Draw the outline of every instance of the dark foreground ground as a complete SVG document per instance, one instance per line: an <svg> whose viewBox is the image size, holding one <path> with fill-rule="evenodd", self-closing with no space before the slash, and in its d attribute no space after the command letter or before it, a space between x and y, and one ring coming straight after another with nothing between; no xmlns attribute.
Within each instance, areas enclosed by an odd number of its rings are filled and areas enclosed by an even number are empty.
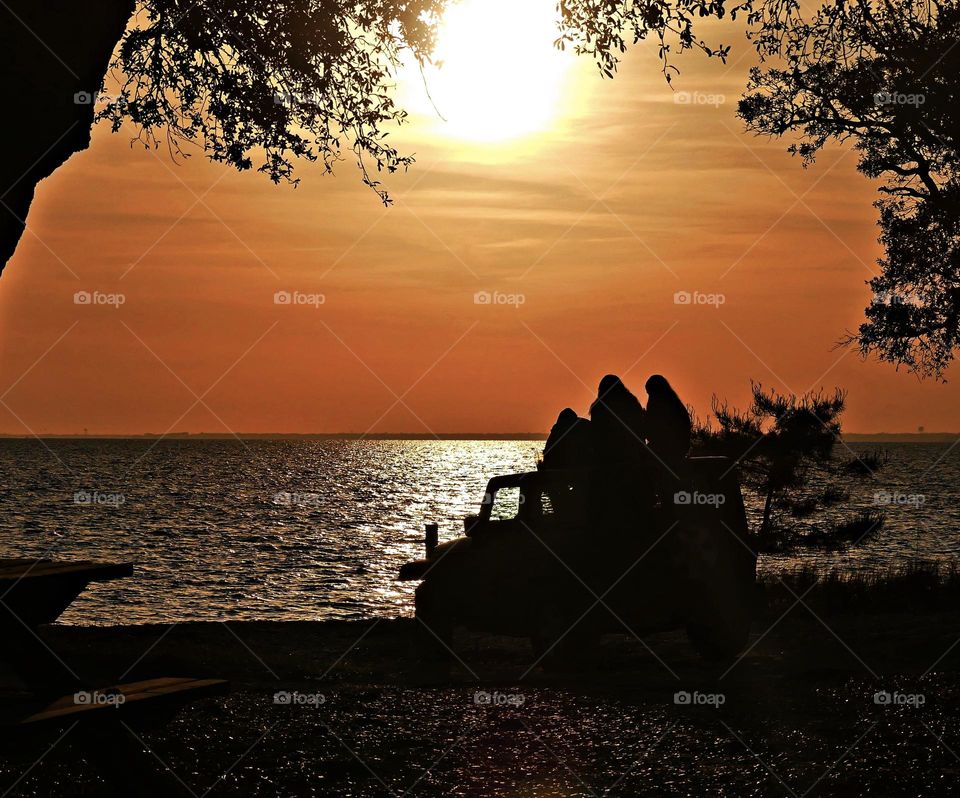
<svg viewBox="0 0 960 798"><path fill-rule="evenodd" d="M460 634L457 643L458 661L446 672L422 666L413 649L417 621L195 624L106 628L50 627L45 635L76 671L96 676L102 683L161 675L220 676L232 680L231 695L197 702L164 727L141 733L155 771L143 777L154 780L166 764L195 796L300 796L459 795L546 796L727 795L733 796L956 795L960 784L960 612L887 606L880 612L811 610L790 600L771 601L756 624L750 651L730 668L702 664L679 633L646 638L611 637L575 672L529 670L532 657L525 641ZM73 755L80 741L68 735L41 747L42 761L0 758L0 795L51 796L102 795L100 775ZM292 694L288 704L275 702L277 691ZM675 693L690 693L690 704L677 704ZM874 694L890 693L890 703L876 703Z"/></svg>

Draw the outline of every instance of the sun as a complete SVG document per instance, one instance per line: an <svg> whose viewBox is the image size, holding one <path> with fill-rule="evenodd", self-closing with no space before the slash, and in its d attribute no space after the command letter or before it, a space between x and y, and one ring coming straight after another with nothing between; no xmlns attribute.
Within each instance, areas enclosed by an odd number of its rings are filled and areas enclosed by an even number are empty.
<svg viewBox="0 0 960 798"><path fill-rule="evenodd" d="M557 113L571 62L570 54L559 51L554 45L557 36L555 0L452 0L442 19L434 58L438 65L425 68L422 79L416 66L406 68L410 95L408 106L413 112L434 118L433 130L440 136L479 142L499 142L531 135L549 128Z"/></svg>

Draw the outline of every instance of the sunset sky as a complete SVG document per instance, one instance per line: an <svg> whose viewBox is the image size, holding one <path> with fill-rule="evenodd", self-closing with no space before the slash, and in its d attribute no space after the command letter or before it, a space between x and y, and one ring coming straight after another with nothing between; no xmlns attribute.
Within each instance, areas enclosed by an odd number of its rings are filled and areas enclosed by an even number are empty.
<svg viewBox="0 0 960 798"><path fill-rule="evenodd" d="M754 57L735 27L713 26L734 47L729 64L686 53L672 91L659 72L654 42L633 48L615 81L601 80L592 61L552 50L554 0L532 0L512 32L496 22L507 0L470 0L452 16L440 45L446 66L425 76L444 123L430 106L418 71L406 70L398 93L415 118L392 137L418 160L409 173L386 179L396 204L385 210L346 160L333 178L304 163L296 190L195 157L184 163L130 144L130 134L95 129L93 146L41 183L20 248L0 279L0 432L11 434L189 432L510 432L546 430L565 404L585 413L602 374L618 372L640 397L646 376L659 372L704 416L712 394L745 403L751 378L786 392L841 386L849 390L848 431L960 431L960 387L917 378L834 346L839 337L859 324L878 254L874 185L856 172L852 149L832 148L807 171L785 152L787 142L759 140L743 132L734 110ZM123 305L75 304L74 295L81 292L123 295ZM676 304L677 291L710 296L713 304ZM276 304L277 292L298 292L304 304ZM475 302L480 291L504 304Z"/></svg>

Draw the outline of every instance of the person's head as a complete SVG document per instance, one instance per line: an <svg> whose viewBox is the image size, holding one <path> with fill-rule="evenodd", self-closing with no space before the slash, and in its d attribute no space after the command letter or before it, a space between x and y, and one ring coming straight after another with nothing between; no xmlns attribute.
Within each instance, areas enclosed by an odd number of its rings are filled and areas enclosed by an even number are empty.
<svg viewBox="0 0 960 798"><path fill-rule="evenodd" d="M658 374L654 374L645 382L645 390L649 396L665 396L675 394L672 388L666 378Z"/></svg>
<svg viewBox="0 0 960 798"><path fill-rule="evenodd" d="M598 398L603 399L622 390L626 390L626 388L621 380L618 376L611 374L607 374L601 380L598 387Z"/></svg>
<svg viewBox="0 0 960 798"><path fill-rule="evenodd" d="M567 407L562 410L559 415L556 423L561 426L569 426L574 424L578 418L577 413L571 408Z"/></svg>
<svg viewBox="0 0 960 798"><path fill-rule="evenodd" d="M638 408L642 413L643 406L634 394L630 391L617 375L608 374L601 379L598 388L598 395L591 406L591 416L599 409L604 408L615 413L629 413Z"/></svg>
<svg viewBox="0 0 960 798"><path fill-rule="evenodd" d="M679 416L689 417L689 410L669 383L662 375L656 374L650 377L645 384L645 388L648 395L648 407L654 406L663 407L673 407Z"/></svg>

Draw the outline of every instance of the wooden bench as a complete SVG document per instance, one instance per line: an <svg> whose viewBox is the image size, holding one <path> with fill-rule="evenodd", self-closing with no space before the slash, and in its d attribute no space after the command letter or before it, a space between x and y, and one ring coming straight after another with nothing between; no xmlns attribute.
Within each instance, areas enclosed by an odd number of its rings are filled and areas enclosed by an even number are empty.
<svg viewBox="0 0 960 798"><path fill-rule="evenodd" d="M11 720L8 707L7 722L0 724L0 750L5 758L23 763L35 762L39 753L44 758L64 758L72 772L81 760L91 768L90 774L100 779L96 794L116 798L130 798L133 794L150 798L196 798L196 794L175 772L167 770L164 763L148 748L141 734L151 727L165 723L180 709L192 701L226 693L229 686L226 680L173 677L127 683L68 695L46 704L26 710L27 714Z"/></svg>
<svg viewBox="0 0 960 798"><path fill-rule="evenodd" d="M58 755L77 756L97 769L109 794L127 798L132 794L167 797L186 794L178 777L159 768L156 758L144 748L139 729L166 723L182 707L195 700L228 692L227 680L177 677L158 678L90 689L39 636L38 627L52 622L92 583L132 576L133 564L86 561L59 562L46 559L0 559L0 659L6 660L30 693L16 692L0 702L0 749L6 758L35 760L38 751L57 749Z"/></svg>
<svg viewBox="0 0 960 798"><path fill-rule="evenodd" d="M189 702L198 699L226 693L230 683L221 679L200 679L177 677L147 680L82 691L56 700L21 719L16 725L20 727L66 726L78 721L84 723L111 723L121 720L128 722L172 714Z"/></svg>

